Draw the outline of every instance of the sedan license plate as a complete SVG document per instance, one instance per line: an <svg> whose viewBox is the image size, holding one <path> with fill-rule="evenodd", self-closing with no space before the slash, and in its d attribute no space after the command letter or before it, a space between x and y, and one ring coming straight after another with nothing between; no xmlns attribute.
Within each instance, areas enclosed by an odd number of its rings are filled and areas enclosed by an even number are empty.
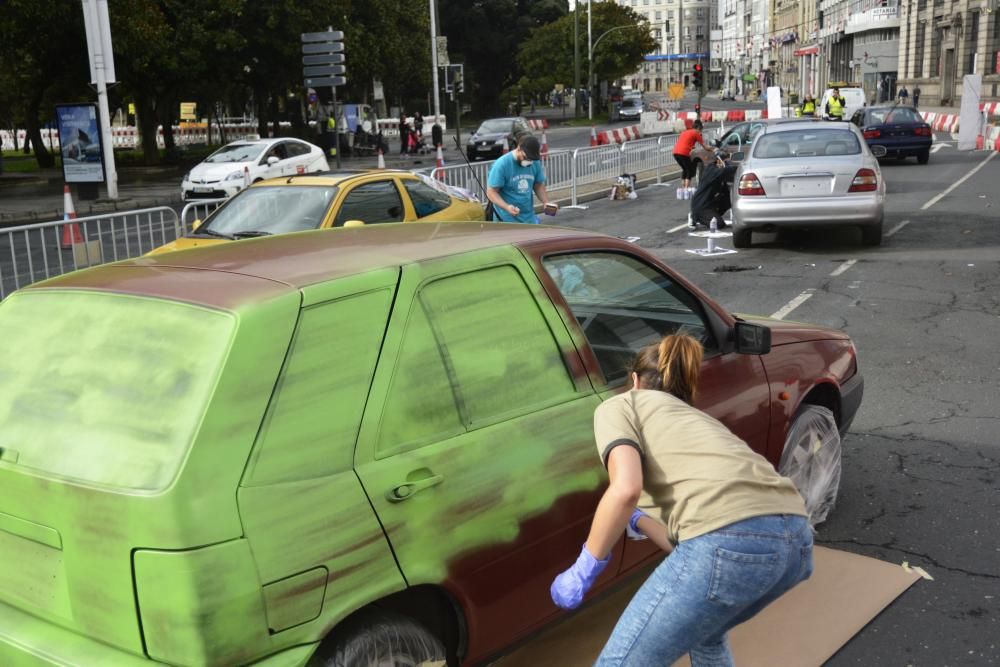
<svg viewBox="0 0 1000 667"><path fill-rule="evenodd" d="M192 191L199 193L209 193L213 191L213 188L209 186L194 186Z"/></svg>
<svg viewBox="0 0 1000 667"><path fill-rule="evenodd" d="M491 145L484 144L480 146L479 146L478 150L484 152L493 150L494 147Z"/></svg>
<svg viewBox="0 0 1000 667"><path fill-rule="evenodd" d="M813 196L829 194L831 190L831 179L828 177L799 177L797 178L787 178L781 179L780 192L782 196L798 197Z"/></svg>

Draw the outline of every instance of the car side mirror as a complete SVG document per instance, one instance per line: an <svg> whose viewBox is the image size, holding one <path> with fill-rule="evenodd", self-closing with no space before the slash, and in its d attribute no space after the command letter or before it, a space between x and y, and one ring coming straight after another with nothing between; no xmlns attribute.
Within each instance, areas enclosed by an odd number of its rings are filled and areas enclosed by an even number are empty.
<svg viewBox="0 0 1000 667"><path fill-rule="evenodd" d="M731 154L731 161L738 162L742 162L745 158L745 151L737 151Z"/></svg>
<svg viewBox="0 0 1000 667"><path fill-rule="evenodd" d="M737 353L745 354L760 355L767 354L771 348L771 330L764 326L741 321L737 321L735 328L736 348Z"/></svg>
<svg viewBox="0 0 1000 667"><path fill-rule="evenodd" d="M267 158L267 164L272 166L280 161L278 157L274 156L272 156Z"/></svg>
<svg viewBox="0 0 1000 667"><path fill-rule="evenodd" d="M874 157L879 158L884 157L887 153L887 147L880 145L870 146L870 149Z"/></svg>
<svg viewBox="0 0 1000 667"><path fill-rule="evenodd" d="M347 220L343 225L344 228L353 228L366 226L365 225L364 221L355 219Z"/></svg>
<svg viewBox="0 0 1000 667"><path fill-rule="evenodd" d="M192 224L192 232L196 231L203 225L203 221L200 219L195 219Z"/></svg>

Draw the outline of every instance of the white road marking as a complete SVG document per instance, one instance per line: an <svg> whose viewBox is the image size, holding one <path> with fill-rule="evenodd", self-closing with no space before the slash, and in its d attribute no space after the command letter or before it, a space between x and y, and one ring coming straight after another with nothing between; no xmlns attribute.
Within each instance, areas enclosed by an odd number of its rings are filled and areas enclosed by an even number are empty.
<svg viewBox="0 0 1000 667"><path fill-rule="evenodd" d="M938 152L941 148L950 147L951 147L950 144L940 143L936 143L931 147L931 152L934 153Z"/></svg>
<svg viewBox="0 0 1000 667"><path fill-rule="evenodd" d="M890 237L899 231L911 221L908 220L904 220L894 227L887 232L884 236L886 237Z"/></svg>
<svg viewBox="0 0 1000 667"><path fill-rule="evenodd" d="M922 206L920 210L925 210L931 207L976 173L998 154L996 151L991 151L989 155L968 173L944 191L937 195Z"/></svg>
<svg viewBox="0 0 1000 667"><path fill-rule="evenodd" d="M796 308L810 298L811 298L814 289L810 288L797 296L790 301L784 306L769 317L780 320L783 319Z"/></svg>
<svg viewBox="0 0 1000 667"><path fill-rule="evenodd" d="M687 224L686 222L668 230L666 231L669 233L673 233L681 230L687 228Z"/></svg>
<svg viewBox="0 0 1000 667"><path fill-rule="evenodd" d="M830 274L831 278L842 274L843 273L856 263L857 259L852 259L846 261L842 264Z"/></svg>

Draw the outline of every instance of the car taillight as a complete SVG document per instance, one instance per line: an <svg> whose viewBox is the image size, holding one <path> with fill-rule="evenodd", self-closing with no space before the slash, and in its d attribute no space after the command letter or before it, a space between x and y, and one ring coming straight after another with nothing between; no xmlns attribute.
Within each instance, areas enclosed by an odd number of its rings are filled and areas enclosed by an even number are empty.
<svg viewBox="0 0 1000 667"><path fill-rule="evenodd" d="M763 196L766 194L760 182L754 173L746 173L740 179L738 187L738 194L742 196Z"/></svg>
<svg viewBox="0 0 1000 667"><path fill-rule="evenodd" d="M848 192L867 192L877 190L878 184L878 178L875 172L871 169L863 168L856 173Z"/></svg>
<svg viewBox="0 0 1000 667"><path fill-rule="evenodd" d="M932 136L931 128L925 125L925 126L918 127L913 131L916 136Z"/></svg>
<svg viewBox="0 0 1000 667"><path fill-rule="evenodd" d="M863 134L866 139L879 138L881 134L880 130L874 129L869 130L864 130Z"/></svg>

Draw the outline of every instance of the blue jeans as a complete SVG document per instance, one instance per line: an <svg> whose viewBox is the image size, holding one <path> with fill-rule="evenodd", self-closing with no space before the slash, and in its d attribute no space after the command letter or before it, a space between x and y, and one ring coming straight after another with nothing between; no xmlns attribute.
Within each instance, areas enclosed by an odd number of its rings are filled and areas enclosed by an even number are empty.
<svg viewBox="0 0 1000 667"><path fill-rule="evenodd" d="M598 667L670 665L689 652L692 667L729 667L733 664L726 633L733 627L749 619L792 587L809 578L813 570L812 531L805 517L790 515L768 515L744 520L695 538L683 541L654 571L638 591L622 615L596 663Z"/></svg>

